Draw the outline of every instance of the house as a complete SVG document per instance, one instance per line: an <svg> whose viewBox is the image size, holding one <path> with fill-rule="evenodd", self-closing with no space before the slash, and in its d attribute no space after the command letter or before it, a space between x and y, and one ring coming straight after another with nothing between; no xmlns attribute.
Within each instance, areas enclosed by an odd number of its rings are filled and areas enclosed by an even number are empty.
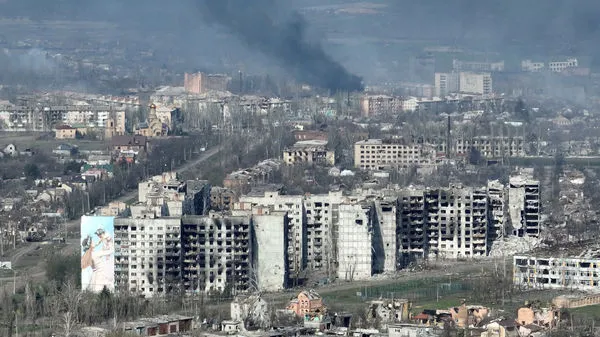
<svg viewBox="0 0 600 337"><path fill-rule="evenodd" d="M2 205L2 210L7 211L7 212L17 208L21 203L22 202L22 198L5 198L0 200L0 204Z"/></svg>
<svg viewBox="0 0 600 337"><path fill-rule="evenodd" d="M91 154L85 162L90 165L98 166L99 165L107 165L111 163L112 157L109 155Z"/></svg>
<svg viewBox="0 0 600 337"><path fill-rule="evenodd" d="M322 298L315 290L309 290L300 292L297 297L292 299L289 303L287 309L294 312L298 317L302 317L315 315L319 315L325 312L326 308L323 302Z"/></svg>
<svg viewBox="0 0 600 337"><path fill-rule="evenodd" d="M148 150L148 138L145 136L136 135L132 136L122 135L116 135L111 140L111 147L113 151L118 153L129 152L135 153L135 154L147 152Z"/></svg>
<svg viewBox="0 0 600 337"><path fill-rule="evenodd" d="M77 129L68 125L60 125L55 127L55 138L58 139L75 139L77 136Z"/></svg>
<svg viewBox="0 0 600 337"><path fill-rule="evenodd" d="M12 144L8 144L2 151L3 153L8 156L13 157L17 156L19 153L17 149L16 145Z"/></svg>
<svg viewBox="0 0 600 337"><path fill-rule="evenodd" d="M105 170L101 169L90 168L82 173L81 176L86 182L92 182L96 181L103 180L104 177L108 176Z"/></svg>
<svg viewBox="0 0 600 337"><path fill-rule="evenodd" d="M59 144L52 152L52 153L60 156L71 156L72 153L76 151L78 147L74 145L66 144Z"/></svg>

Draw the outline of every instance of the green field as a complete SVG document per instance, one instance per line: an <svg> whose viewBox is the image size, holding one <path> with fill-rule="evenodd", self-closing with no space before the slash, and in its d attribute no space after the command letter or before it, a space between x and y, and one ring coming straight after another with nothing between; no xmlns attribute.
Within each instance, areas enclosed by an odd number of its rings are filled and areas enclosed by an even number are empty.
<svg viewBox="0 0 600 337"><path fill-rule="evenodd" d="M600 305L592 305L594 306L589 306L571 309L567 310L571 313L575 315L581 315L590 318L594 318L596 319L600 318Z"/></svg>
<svg viewBox="0 0 600 337"><path fill-rule="evenodd" d="M103 141L99 141L71 139L40 138L40 134L32 133L14 133L0 132L0 147L3 148L9 144L15 144L18 150L23 150L28 148L40 151L50 152L61 144L66 144L77 145L80 150L108 150L108 143Z"/></svg>

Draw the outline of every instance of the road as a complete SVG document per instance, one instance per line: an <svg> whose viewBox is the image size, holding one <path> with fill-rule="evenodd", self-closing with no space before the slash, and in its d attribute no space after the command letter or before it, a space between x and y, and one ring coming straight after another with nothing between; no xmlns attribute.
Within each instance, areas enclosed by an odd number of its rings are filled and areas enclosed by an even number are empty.
<svg viewBox="0 0 600 337"><path fill-rule="evenodd" d="M224 146L220 145L209 149L202 153L198 158L183 165L176 169L175 172L182 173L195 167L210 159L223 150ZM21 267L20 263L23 257L33 252L41 244L37 243L30 243L15 250L11 257L12 267L18 269ZM60 237L65 235L64 230L70 232L74 231L79 232L80 220L67 221L61 228L47 232L47 237L51 238L56 237ZM19 273L26 274L30 278L39 278L43 277L45 273L43 269L43 260L37 265L17 273L16 281L18 282L23 276L19 276ZM76 238L68 238L66 246L58 253L63 254L67 254L75 252L79 249L79 239L78 235ZM125 202L137 197L138 191L133 190L112 201L116 201ZM0 278L0 282L6 287L8 282L12 288L13 277L8 277Z"/></svg>

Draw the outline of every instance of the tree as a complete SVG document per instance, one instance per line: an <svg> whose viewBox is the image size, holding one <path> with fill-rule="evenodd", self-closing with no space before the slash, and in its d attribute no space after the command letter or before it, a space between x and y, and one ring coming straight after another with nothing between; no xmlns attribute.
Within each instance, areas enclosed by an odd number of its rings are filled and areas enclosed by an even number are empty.
<svg viewBox="0 0 600 337"><path fill-rule="evenodd" d="M482 163L483 159L481 154L479 150L474 147L471 147L469 151L469 154L468 159L470 164L473 165L478 165Z"/></svg>
<svg viewBox="0 0 600 337"><path fill-rule="evenodd" d="M47 279L56 281L59 285L66 284L70 281L78 285L81 272L80 265L80 258L78 254L73 254L69 256L52 256L47 262L45 267Z"/></svg>
<svg viewBox="0 0 600 337"><path fill-rule="evenodd" d="M34 163L29 163L25 165L24 170L24 174L26 178L32 180L36 179L41 178L41 173L39 167Z"/></svg>
<svg viewBox="0 0 600 337"><path fill-rule="evenodd" d="M68 311L63 314L63 323L64 335L65 337L69 337L71 336L71 332L75 323L75 321L70 311Z"/></svg>

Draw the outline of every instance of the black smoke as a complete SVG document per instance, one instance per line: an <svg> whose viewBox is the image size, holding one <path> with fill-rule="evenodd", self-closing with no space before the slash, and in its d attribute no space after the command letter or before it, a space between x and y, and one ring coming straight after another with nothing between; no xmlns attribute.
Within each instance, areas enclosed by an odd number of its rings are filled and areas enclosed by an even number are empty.
<svg viewBox="0 0 600 337"><path fill-rule="evenodd" d="M294 11L287 12L279 7L280 1L274 0L201 0L203 11L207 20L225 27L250 47L263 53L276 61L299 80L308 84L333 91L358 91L363 89L361 78L350 73L340 64L325 52L322 45L317 41L309 39L306 34L307 24L304 18L298 13Z"/></svg>

